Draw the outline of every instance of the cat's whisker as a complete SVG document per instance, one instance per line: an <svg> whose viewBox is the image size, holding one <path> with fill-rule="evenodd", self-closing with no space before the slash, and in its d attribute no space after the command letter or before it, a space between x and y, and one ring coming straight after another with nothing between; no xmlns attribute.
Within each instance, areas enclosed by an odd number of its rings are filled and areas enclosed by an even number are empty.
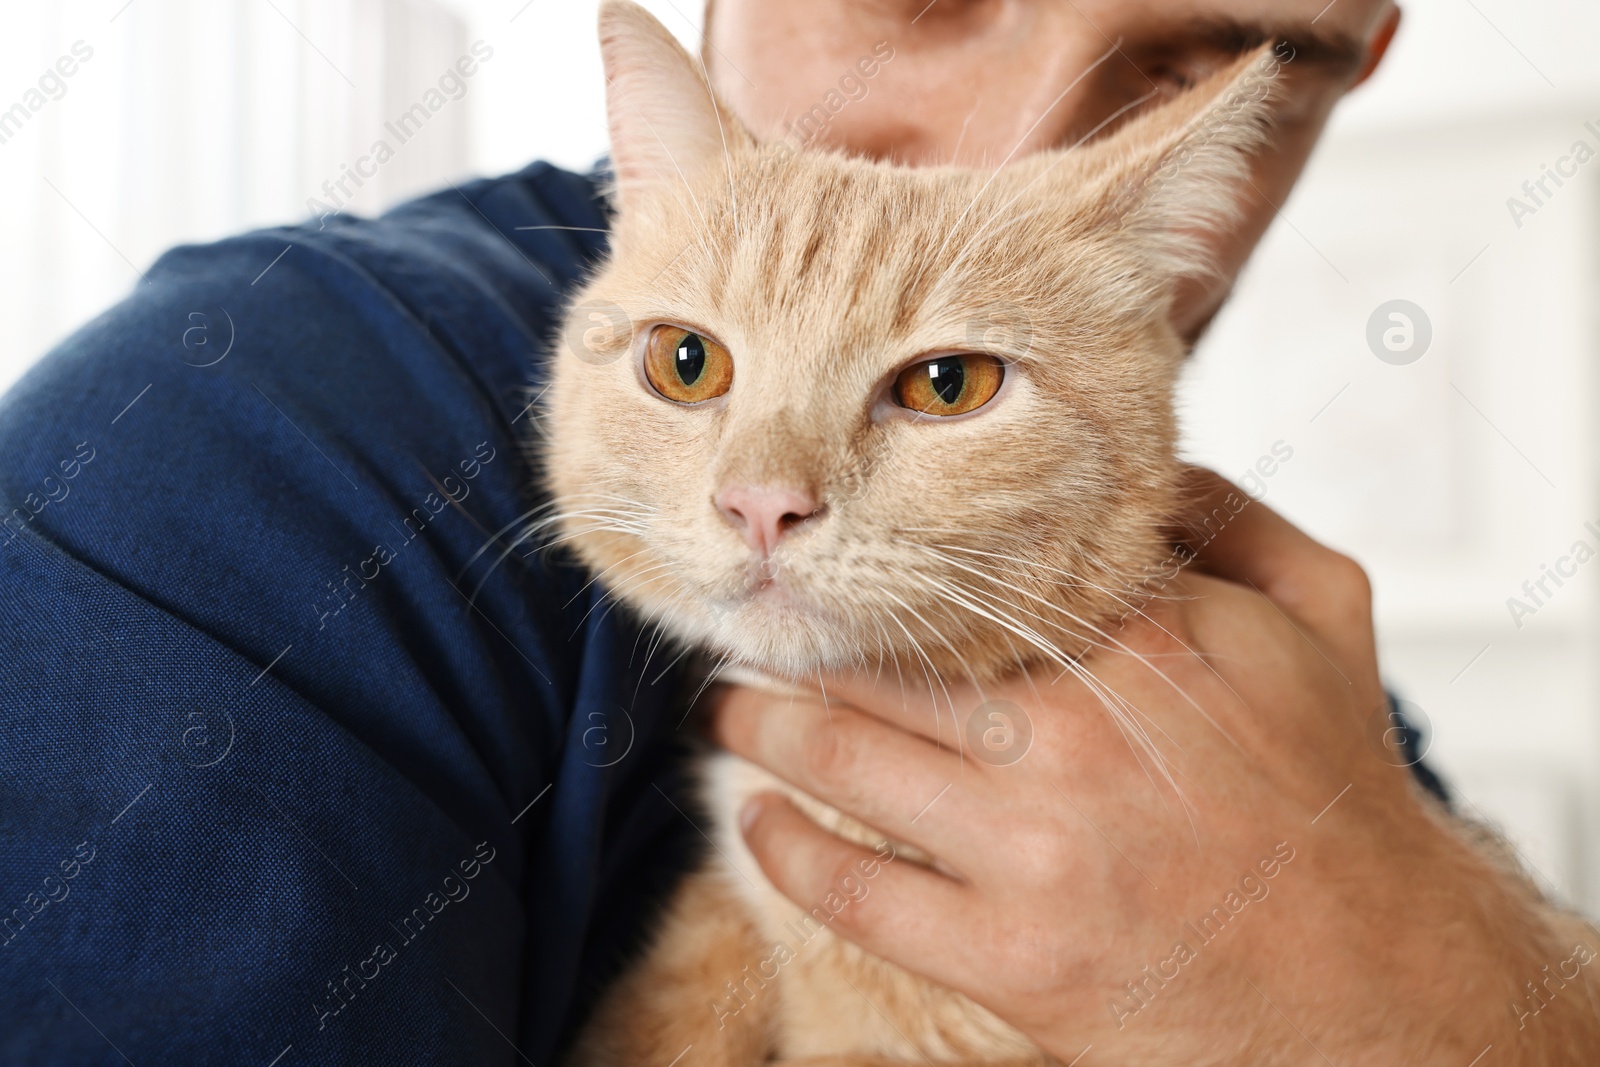
<svg viewBox="0 0 1600 1067"><path fill-rule="evenodd" d="M735 242L742 236L740 232L738 202L733 171L733 164L727 141L727 132L720 110L720 105L702 54L695 57L713 109L720 137L726 172L728 192L732 213Z"/></svg>
<svg viewBox="0 0 1600 1067"><path fill-rule="evenodd" d="M647 553L651 550L647 547L638 550L625 556L591 577L562 607L568 607L610 572L636 558ZM663 567L671 564L659 564Z"/></svg>
<svg viewBox="0 0 1600 1067"><path fill-rule="evenodd" d="M643 568L625 572L611 581L608 588L602 592L614 599L621 597L625 590L631 587L640 587L664 575L671 579L677 589L688 591L689 587L673 572L676 567L675 561L666 560Z"/></svg>
<svg viewBox="0 0 1600 1067"><path fill-rule="evenodd" d="M971 598L979 593L964 586L954 586L924 574L924 578L943 599L965 610L995 623L1045 654L1047 658L1068 667L1082 670L1071 657L1031 628L1017 620L999 608L990 609L981 604L975 604ZM974 680L975 687L981 689Z"/></svg>
<svg viewBox="0 0 1600 1067"><path fill-rule="evenodd" d="M1063 634L1074 641L1103 650L1115 650L1115 646L1081 633L1059 622L1047 618L1023 605L1013 603L998 596L973 590L974 595L980 595L996 603L1023 613L1046 626ZM1035 601L1098 633L1098 629L1073 613L1046 599L970 567L963 567L956 561L935 553L929 553L946 564L968 572L981 579L1003 587Z"/></svg>
<svg viewBox="0 0 1600 1067"><path fill-rule="evenodd" d="M1152 666L1144 654L1135 652L1132 648L1102 628L1063 607L1018 586L961 563L925 546L918 546L945 563L1008 589L1062 614L1100 636L1105 641L1093 641L1066 628L1060 627L1066 632L1099 648L1120 651L1133 656L1160 676L1188 699L1188 695ZM1032 616L1038 618L1036 613L1028 612ZM1006 573L1023 573L1015 570Z"/></svg>
<svg viewBox="0 0 1600 1067"><path fill-rule="evenodd" d="M980 703L983 699L983 685L968 664L967 658L959 654L951 641L938 630L922 615L904 602L896 598L899 603L916 618L919 623L930 630L954 655L954 660L974 690L979 695ZM959 735L962 729L953 700L950 700L953 722L956 730ZM920 575L924 580L928 580L928 575Z"/></svg>
<svg viewBox="0 0 1600 1067"><path fill-rule="evenodd" d="M874 689L882 679L884 665L886 661L893 665L897 676L897 685L902 701L902 709L905 705L905 683L904 674L901 668L901 657L890 634L883 624L881 612L873 612L870 617L878 636L878 642L874 657L876 661L876 670L874 678ZM939 737L939 726L936 720L936 743ZM932 695L930 678L930 699Z"/></svg>
<svg viewBox="0 0 1600 1067"><path fill-rule="evenodd" d="M558 524L583 519L598 519L602 521L594 525L547 542L543 548L582 534L605 528L613 524L620 527L628 524L632 528L621 532L646 533L643 516L635 517L609 509L569 509L546 515L527 524L521 533L506 546L489 570L490 574L514 550L540 533ZM487 573L474 590L474 596L487 578ZM474 558L482 554L482 549Z"/></svg>
<svg viewBox="0 0 1600 1067"><path fill-rule="evenodd" d="M564 531L544 542L541 547L548 548L585 535L604 530L641 536L649 532L650 526L642 520L605 511L581 511L565 513L551 520L540 524L542 530L558 523L571 525L586 520L590 524Z"/></svg>
<svg viewBox="0 0 1600 1067"><path fill-rule="evenodd" d="M1197 661L1236 698L1245 702L1229 680L1214 668L1208 655L1194 648L1156 618L1146 612L1138 605L1123 598L1110 589L1096 585L1095 589L1123 604L1129 613L1144 619L1180 646L1183 651L1172 655L1185 655ZM1235 739L1196 704L1196 710L1240 752L1244 751ZM1164 599L1173 600L1181 598L1154 593L1145 593L1144 600ZM1130 595L1137 595L1137 587L1130 586Z"/></svg>
<svg viewBox="0 0 1600 1067"><path fill-rule="evenodd" d="M599 597L580 620L575 632L582 629L583 624L596 609L605 606L599 618L602 621L623 603L625 595L631 592L627 585L631 577L625 575L621 581L616 583L606 596ZM641 572L650 576L652 582L664 578L675 586L674 593L685 601L693 596L693 591L675 575L671 573L670 564L664 564L652 569L659 573ZM665 612L657 609L648 612L646 620L664 624L670 621ZM641 578L633 580L636 586L644 584Z"/></svg>
<svg viewBox="0 0 1600 1067"><path fill-rule="evenodd" d="M944 551L964 551L960 546L928 545L909 542L912 546L941 562L1003 587L1039 603L1106 637L1110 636L1092 624L1045 597L999 578L989 572L977 569L947 555ZM1039 577L1036 570L1025 567L1014 568L1000 567L999 571L1048 586L1065 588L1098 589L1094 584L1063 571L1059 572L1075 579L1073 585ZM1088 637L1073 633L1079 640L1090 641Z"/></svg>
<svg viewBox="0 0 1600 1067"><path fill-rule="evenodd" d="M563 532L548 543L558 544L581 532L590 532L603 528L608 528L638 534L646 533L650 528L648 524L641 520L605 511L589 512L563 515L559 521L565 523L574 523L581 520L588 520L592 525L582 529Z"/></svg>
<svg viewBox="0 0 1600 1067"><path fill-rule="evenodd" d="M722 672L733 660L733 655L730 651L720 654L715 665L706 671L698 687L685 704L684 714L675 728L675 732L681 728L701 698L711 685L718 681Z"/></svg>
<svg viewBox="0 0 1600 1067"><path fill-rule="evenodd" d="M657 684L685 658L695 652L696 648L692 643L680 642L683 646L677 655L665 665L649 683L653 686ZM635 703L638 696L639 684L636 684ZM658 625L665 628L666 622L664 618ZM641 685L643 681L644 673L641 669L640 678Z"/></svg>
<svg viewBox="0 0 1600 1067"><path fill-rule="evenodd" d="M1001 554L986 553L960 546L947 545L938 547L951 551L1006 560L1016 560L1018 567L997 567L1000 572L1036 581L1059 588L1083 590L1100 593L1126 608L1126 614L1139 616L1161 629L1161 624L1137 605L1127 600L1114 589L1042 563L1036 563ZM1070 578L1070 582L1055 581L1041 576L1040 571L1059 573Z"/></svg>
<svg viewBox="0 0 1600 1067"><path fill-rule="evenodd" d="M641 627L635 636L631 650L629 663L630 667L638 655L640 643L646 639L646 629ZM654 625L648 628L651 634L659 633L665 622L664 618L655 621ZM649 619L644 620L647 624Z"/></svg>
<svg viewBox="0 0 1600 1067"><path fill-rule="evenodd" d="M1144 728L1133 715L1148 719L1130 702L1105 686L1089 671L1074 659L1067 656L1028 627L1001 611L991 612L951 589L947 584L933 580L937 591L949 601L991 620L1011 631L1084 682L1125 732L1132 732L1137 740L1137 748L1142 749L1153 761L1170 788L1181 795L1181 788L1173 777L1165 757ZM1163 735L1182 752L1181 748L1162 730Z"/></svg>
<svg viewBox="0 0 1600 1067"><path fill-rule="evenodd" d="M484 544L470 556L456 576L457 584L469 568L493 545L500 542L500 538L542 512L550 510L557 506L553 501L548 503L529 509L512 520L487 538Z"/></svg>
<svg viewBox="0 0 1600 1067"><path fill-rule="evenodd" d="M652 660L665 639L667 631L667 619L663 616L653 628L650 641L647 647L644 660L639 671L641 680L647 671ZM630 660L630 669L632 665Z"/></svg>
<svg viewBox="0 0 1600 1067"><path fill-rule="evenodd" d="M1138 707L1104 682L1083 664L1073 662L1061 674L1073 674L1099 701L1117 727L1163 806L1167 807L1165 796L1145 762L1146 756L1181 803L1193 831L1194 825L1187 797L1174 776L1174 768L1165 758L1138 719L1150 720Z"/></svg>
<svg viewBox="0 0 1600 1067"><path fill-rule="evenodd" d="M1019 668L1019 674L1026 683L1033 696L1036 705L1043 706L1043 697L1039 691L1032 674L1027 669L1026 663L1018 649L1008 636L1007 641Z"/></svg>
<svg viewBox="0 0 1600 1067"><path fill-rule="evenodd" d="M468 599L469 604L475 604L476 599L484 586L503 562L520 546L551 525L559 520L560 516L549 516L528 524L522 532L508 544L504 544L501 552L487 568L474 587Z"/></svg>
<svg viewBox="0 0 1600 1067"><path fill-rule="evenodd" d="M1138 605L1126 599L1115 590L1068 571L1029 559L992 552L987 552L960 545L939 545L932 546L940 549L1013 562L1019 565L1021 569L1000 568L1006 572L1037 579L1039 570L1061 575L1071 580L1072 586L1102 593L1128 609L1129 613L1138 615L1159 626L1158 622L1145 613ZM1067 583L1051 582L1051 584L1067 588ZM1159 599L1159 594L1149 594L1147 599Z"/></svg>
<svg viewBox="0 0 1600 1067"><path fill-rule="evenodd" d="M939 730L938 705L934 685L936 680L940 689L944 691L946 701L951 709L957 739L958 753L960 749L960 724L957 720L954 702L937 668L920 643L900 619L892 612L887 615L905 634L921 663L929 688L930 701L934 708L936 736ZM899 604L909 612L935 636L943 640L942 636L898 597L880 585L878 592Z"/></svg>
<svg viewBox="0 0 1600 1067"><path fill-rule="evenodd" d="M1238 750L1244 752L1236 739L1219 723L1181 686L1152 662L1146 654L1138 652L1115 636L1059 606L1022 589L946 558L944 562L988 579L1047 605L1067 615L1079 624L1087 626L1112 644L1095 643L1096 647L1119 651L1134 658L1164 682L1198 713ZM1184 641L1146 613L1123 600L1111 591L1093 583L1083 583L1088 587L1112 597L1155 625L1175 641L1190 655L1197 659L1238 697L1231 685ZM946 546L958 551L957 546Z"/></svg>
<svg viewBox="0 0 1600 1067"><path fill-rule="evenodd" d="M1015 619L1001 609L988 607L974 600L974 591L925 574L922 579L946 599L987 620L1002 626L1042 652L1050 659L1062 665L1074 661L1075 657L1070 656L1025 624Z"/></svg>
<svg viewBox="0 0 1600 1067"><path fill-rule="evenodd" d="M591 490L570 493L566 495L568 500L576 500L597 499L620 503L643 512L654 513L659 509L654 506L619 494Z"/></svg>
<svg viewBox="0 0 1600 1067"><path fill-rule="evenodd" d="M875 668L873 686L875 689L882 679L884 661L890 654L888 635L884 629L881 620L874 614L870 619L876 633L876 644L870 662L875 660Z"/></svg>

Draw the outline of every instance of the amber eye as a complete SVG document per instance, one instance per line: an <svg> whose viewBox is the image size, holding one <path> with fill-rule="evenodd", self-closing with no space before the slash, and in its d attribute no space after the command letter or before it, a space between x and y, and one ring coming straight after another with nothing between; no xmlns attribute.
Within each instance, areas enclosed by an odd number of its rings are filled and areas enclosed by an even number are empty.
<svg viewBox="0 0 1600 1067"><path fill-rule="evenodd" d="M1003 363L995 357L981 354L956 354L937 357L914 364L900 373L894 385L895 399L904 407L930 416L952 416L966 413L981 407L997 394L1004 376Z"/></svg>
<svg viewBox="0 0 1600 1067"><path fill-rule="evenodd" d="M657 324L649 334L644 360L645 374L651 385L663 396L678 403L691 404L719 397L728 391L733 377L733 364L728 351L720 344L699 334L674 326Z"/></svg>

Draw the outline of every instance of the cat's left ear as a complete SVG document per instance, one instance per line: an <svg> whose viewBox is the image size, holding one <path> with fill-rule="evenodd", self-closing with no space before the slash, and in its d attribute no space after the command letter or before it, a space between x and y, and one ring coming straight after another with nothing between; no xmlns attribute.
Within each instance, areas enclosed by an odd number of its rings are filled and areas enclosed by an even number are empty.
<svg viewBox="0 0 1600 1067"><path fill-rule="evenodd" d="M1212 249L1243 216L1254 154L1269 141L1273 108L1282 62L1271 46L1262 46L1165 105L1143 113L1105 139L1067 154L1079 156L1100 228L1114 228L1121 239L1129 240L1145 266L1166 281L1212 275L1218 271Z"/></svg>
<svg viewBox="0 0 1600 1067"><path fill-rule="evenodd" d="M599 12L600 45L607 81L607 107L618 202L624 210L641 194L667 183L680 184L706 165L721 165L728 148L747 135L716 99L703 66L690 56L667 29L646 10L630 0L603 0Z"/></svg>

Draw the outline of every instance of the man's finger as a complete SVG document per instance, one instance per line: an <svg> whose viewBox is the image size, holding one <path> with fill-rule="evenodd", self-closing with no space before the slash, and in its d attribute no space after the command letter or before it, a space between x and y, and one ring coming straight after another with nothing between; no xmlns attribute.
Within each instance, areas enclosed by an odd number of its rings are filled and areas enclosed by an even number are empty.
<svg viewBox="0 0 1600 1067"><path fill-rule="evenodd" d="M906 841L936 855L969 855L992 846L992 838L969 803L956 804L947 792L965 793L959 785L965 770L955 754L843 704L824 705L820 699L781 696L747 688L730 688L715 697L712 726L713 739L726 749L762 767L800 789L893 838ZM931 802L942 799L949 802L935 812Z"/></svg>
<svg viewBox="0 0 1600 1067"><path fill-rule="evenodd" d="M922 671L890 666L822 676L820 687L831 703L843 702L905 730L932 741L941 748L955 751L966 742L963 736L966 719L983 701L983 696L966 683L936 678Z"/></svg>
<svg viewBox="0 0 1600 1067"><path fill-rule="evenodd" d="M1315 541L1264 504L1249 497L1242 489L1212 472L1191 467L1187 480L1194 504L1186 510L1188 518L1180 532L1184 543L1197 554L1195 565L1201 571L1254 588L1291 617L1318 630L1340 630L1358 620L1365 626L1371 612L1371 589L1363 569L1351 559Z"/></svg>
<svg viewBox="0 0 1600 1067"><path fill-rule="evenodd" d="M747 845L773 886L808 914L797 925L802 943L790 946L799 954L821 929L827 929L894 963L946 985L960 987L970 960L978 954L950 943L949 934L970 925L962 920L970 905L967 888L898 854L891 844L873 850L849 843L821 829L781 796L766 794L753 797L740 817Z"/></svg>

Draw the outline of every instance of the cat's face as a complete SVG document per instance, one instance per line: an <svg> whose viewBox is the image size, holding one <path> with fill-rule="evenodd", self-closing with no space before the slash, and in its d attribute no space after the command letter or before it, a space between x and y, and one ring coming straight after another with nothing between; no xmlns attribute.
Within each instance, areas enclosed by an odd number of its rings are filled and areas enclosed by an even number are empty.
<svg viewBox="0 0 1600 1067"><path fill-rule="evenodd" d="M563 536L615 595L678 636L769 671L792 675L880 659L983 678L1034 660L1074 656L1095 640L1169 551L1160 529L1173 513L1176 473L1171 391L1182 348L1166 323L1166 301L1188 245L1176 226L1165 242L1141 214L1153 196L1129 197L1125 169L1138 164L1137 144L1036 156L993 171L912 169L756 144L716 111L683 53L638 9L611 3L603 9L620 205L610 259L579 295L554 360L545 462Z"/></svg>

